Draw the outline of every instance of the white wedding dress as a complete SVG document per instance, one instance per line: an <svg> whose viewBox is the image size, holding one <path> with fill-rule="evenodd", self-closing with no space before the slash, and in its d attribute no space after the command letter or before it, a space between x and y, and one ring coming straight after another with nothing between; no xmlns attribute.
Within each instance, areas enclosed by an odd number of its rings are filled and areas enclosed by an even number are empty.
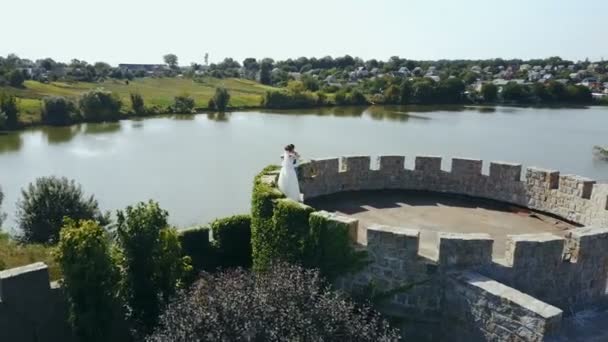
<svg viewBox="0 0 608 342"><path fill-rule="evenodd" d="M300 192L299 185L295 168L295 163L296 157L292 154L285 152L283 156L282 165L279 176L278 181L278 186L280 190L286 197L295 201L300 202Z"/></svg>

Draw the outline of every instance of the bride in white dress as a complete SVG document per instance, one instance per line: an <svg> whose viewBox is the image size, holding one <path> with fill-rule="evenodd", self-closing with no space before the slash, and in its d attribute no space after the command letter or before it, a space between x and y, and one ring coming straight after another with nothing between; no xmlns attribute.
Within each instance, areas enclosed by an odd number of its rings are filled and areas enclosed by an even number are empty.
<svg viewBox="0 0 608 342"><path fill-rule="evenodd" d="M295 146L292 144L286 146L282 159L282 165L278 180L278 186L280 190L286 197L298 202L301 202L299 185L297 175L295 169L295 164L299 156L295 150Z"/></svg>

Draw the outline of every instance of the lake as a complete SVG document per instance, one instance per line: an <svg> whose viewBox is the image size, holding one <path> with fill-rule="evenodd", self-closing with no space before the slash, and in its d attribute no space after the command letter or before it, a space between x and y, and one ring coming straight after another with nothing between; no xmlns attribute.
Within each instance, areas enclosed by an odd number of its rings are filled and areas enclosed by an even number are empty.
<svg viewBox="0 0 608 342"><path fill-rule="evenodd" d="M253 176L266 165L279 162L283 146L292 142L304 158L356 155L400 154L406 156L406 166L413 167L413 156L426 154L518 162L528 166L551 168L600 180L608 181L608 163L594 160L592 151L593 145L608 145L608 108L602 107L552 109L501 107L421 107L374 106L367 108L341 108L262 112L237 112L226 114L202 114L191 116L161 117L102 124L85 124L59 128L41 127L15 133L0 135L0 184L6 196L2 209L10 215L6 226L13 226L15 206L21 188L39 176L58 175L74 179L82 185L86 193L96 195L102 209L114 211L139 201L154 199L169 211L171 224L186 226L208 222L215 218L248 211ZM442 167L449 170L450 162L446 158Z"/></svg>

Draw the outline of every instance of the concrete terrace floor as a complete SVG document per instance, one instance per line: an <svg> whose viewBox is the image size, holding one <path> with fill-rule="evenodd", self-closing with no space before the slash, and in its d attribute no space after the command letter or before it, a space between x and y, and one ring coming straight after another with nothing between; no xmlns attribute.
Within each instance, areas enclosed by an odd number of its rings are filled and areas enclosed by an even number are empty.
<svg viewBox="0 0 608 342"><path fill-rule="evenodd" d="M467 233L487 233L494 239L493 254L494 259L503 259L508 235L547 233L563 236L566 230L575 226L558 219L522 208L494 201L447 194L411 191L363 191L359 192L346 192L313 199L307 203L316 209L329 211L359 219L359 231L374 224L420 229L420 238L419 253L430 258L436 258L439 232Z"/></svg>

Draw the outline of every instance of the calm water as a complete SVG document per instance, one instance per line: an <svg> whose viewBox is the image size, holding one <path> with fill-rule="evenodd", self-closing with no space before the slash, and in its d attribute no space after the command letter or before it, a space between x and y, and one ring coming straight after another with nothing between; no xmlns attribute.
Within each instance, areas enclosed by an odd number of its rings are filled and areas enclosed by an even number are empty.
<svg viewBox="0 0 608 342"><path fill-rule="evenodd" d="M215 218L248 211L252 177L267 164L278 163L284 144L294 143L304 158L361 154L365 155L394 154L413 156L420 154L467 157L520 162L527 166L532 165L557 169L565 173L575 173L601 180L608 180L608 163L593 161L592 145L608 145L608 108L595 107L584 109L480 108L453 108L371 107L275 112L239 112L223 115L199 115L187 117L166 117L107 124L86 124L63 128L38 128L14 134L0 135L0 183L6 195L3 210L9 214L9 226L13 225L14 209L20 189L39 176L60 175L75 179L83 185L85 192L95 194L103 209L114 210L150 198L158 200L169 212L171 223L181 226L207 222ZM449 168L450 164L446 159L442 167ZM410 158L405 164L411 166L414 160Z"/></svg>

